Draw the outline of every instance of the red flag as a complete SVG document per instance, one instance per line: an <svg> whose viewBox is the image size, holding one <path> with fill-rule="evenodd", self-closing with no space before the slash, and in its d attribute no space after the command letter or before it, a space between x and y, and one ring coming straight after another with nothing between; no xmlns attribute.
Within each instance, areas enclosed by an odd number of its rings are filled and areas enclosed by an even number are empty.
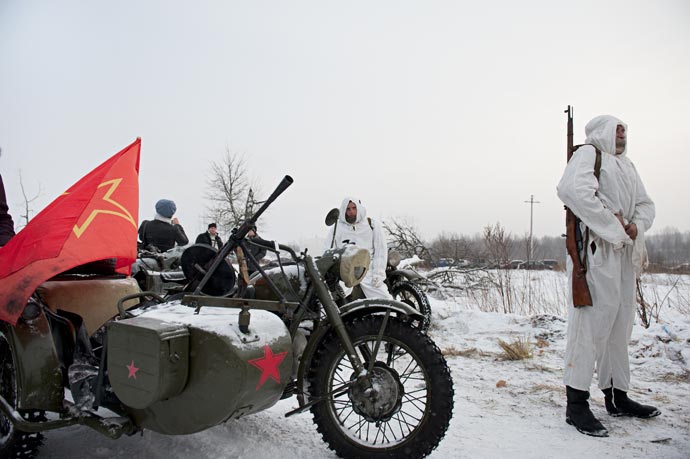
<svg viewBox="0 0 690 459"><path fill-rule="evenodd" d="M116 258L116 268L129 273L129 267L136 259L138 204L138 177L141 140L137 140L85 176L45 208L0 250L0 318L14 325L33 291L42 283L55 275L80 265L99 260Z"/></svg>

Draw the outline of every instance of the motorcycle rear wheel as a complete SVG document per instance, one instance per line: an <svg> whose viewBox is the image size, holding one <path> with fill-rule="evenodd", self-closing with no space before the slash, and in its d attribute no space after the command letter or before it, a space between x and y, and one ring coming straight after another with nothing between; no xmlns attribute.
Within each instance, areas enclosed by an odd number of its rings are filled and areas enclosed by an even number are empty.
<svg viewBox="0 0 690 459"><path fill-rule="evenodd" d="M0 458L32 458L36 456L43 442L44 436L40 433L32 433L15 430L10 420L0 413ZM13 351L9 341L0 330L0 395L16 410L17 394L16 370ZM46 421L45 411L27 410L20 410L19 413L26 419L30 421Z"/></svg>
<svg viewBox="0 0 690 459"><path fill-rule="evenodd" d="M403 281L393 285L390 292L394 299L410 305L422 314L424 318L420 325L421 330L425 331L429 328L431 320L431 309L428 298L418 285L408 281Z"/></svg>
<svg viewBox="0 0 690 459"><path fill-rule="evenodd" d="M327 399L311 407L318 430L329 447L342 457L390 458L395 457L425 457L437 447L449 425L453 407L453 382L445 360L439 349L427 335L397 318L390 316L375 358L373 387L377 389L375 394L365 385L351 384L357 377L338 337L334 332L323 340L315 355L309 380L311 396L317 397L329 395ZM370 315L346 322L346 329L365 367L371 361L384 316Z"/></svg>

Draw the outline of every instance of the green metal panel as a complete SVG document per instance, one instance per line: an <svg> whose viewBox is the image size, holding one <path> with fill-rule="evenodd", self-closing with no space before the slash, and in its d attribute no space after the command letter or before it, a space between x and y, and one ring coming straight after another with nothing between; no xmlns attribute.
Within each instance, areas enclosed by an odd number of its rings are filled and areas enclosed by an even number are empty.
<svg viewBox="0 0 690 459"><path fill-rule="evenodd" d="M293 359L292 344L287 328L275 314L264 311L251 310L250 333L244 334L239 331L237 324L239 310L221 308L204 307L198 316L192 313L193 309L188 308L190 316L202 323L204 314L227 317L227 326L223 329L194 324L192 320L185 324L189 332L189 371L187 383L182 392L168 399L156 402L144 409L129 408L128 412L138 426L165 434L188 434L206 429L232 418L236 418L263 410L275 404L280 398L286 385L291 379ZM167 305L158 305L159 311Z"/></svg>
<svg viewBox="0 0 690 459"><path fill-rule="evenodd" d="M189 332L184 325L166 323L156 319L140 317L108 323L108 373L114 392L123 403L134 408L145 408L158 401L167 399L180 393L186 384L188 374Z"/></svg>

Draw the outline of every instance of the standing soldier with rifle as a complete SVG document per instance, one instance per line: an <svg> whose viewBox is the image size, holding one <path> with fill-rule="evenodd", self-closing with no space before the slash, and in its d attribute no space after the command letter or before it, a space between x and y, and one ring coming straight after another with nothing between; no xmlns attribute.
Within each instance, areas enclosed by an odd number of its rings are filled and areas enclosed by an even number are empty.
<svg viewBox="0 0 690 459"><path fill-rule="evenodd" d="M567 397L566 422L585 434L595 436L608 436L608 432L592 413L588 406L589 390L596 364L599 388L604 392L606 409L610 415L650 418L660 414L659 409L634 402L627 397L630 381L628 349L635 313L635 272L633 252L643 249L643 235L652 225L655 215L655 206L647 193L633 164L626 155L627 125L615 117L606 115L595 117L585 126L586 144L572 147L572 109L568 106L568 164L557 188L559 197L567 207L567 226L568 270L571 281L571 306L569 310L564 379Z"/></svg>

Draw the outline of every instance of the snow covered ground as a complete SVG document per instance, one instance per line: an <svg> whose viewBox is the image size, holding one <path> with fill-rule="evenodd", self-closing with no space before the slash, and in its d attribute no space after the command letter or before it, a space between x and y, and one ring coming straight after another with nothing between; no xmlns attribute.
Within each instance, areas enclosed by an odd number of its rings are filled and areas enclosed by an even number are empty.
<svg viewBox="0 0 690 459"><path fill-rule="evenodd" d="M647 329L635 324L631 346L632 387L630 397L656 406L662 410L662 416L648 420L609 417L605 412L602 393L592 386L592 410L609 430L610 438L595 438L582 435L564 422L565 398L562 376L566 323L561 309L563 293L555 290L565 285L565 274L556 272L515 273L511 282L515 297L526 298L525 285L529 286L527 307L535 313L522 315L480 311L491 301L501 302L494 288L488 288L482 300L466 291L451 289L441 299L431 298L433 316L430 334L445 354L452 371L455 388L455 408L449 431L431 458L481 457L532 458L689 458L690 452L690 276L645 276L645 298L654 305L659 319ZM269 410L193 435L172 437L149 432L112 441L85 427L74 427L46 433L46 441L39 458L85 457L98 458L257 458L298 457L302 459L336 457L322 441L308 413L285 419L283 414L297 405L293 398L280 402ZM533 345L533 358L517 361L504 360L498 339L508 342L527 338Z"/></svg>

